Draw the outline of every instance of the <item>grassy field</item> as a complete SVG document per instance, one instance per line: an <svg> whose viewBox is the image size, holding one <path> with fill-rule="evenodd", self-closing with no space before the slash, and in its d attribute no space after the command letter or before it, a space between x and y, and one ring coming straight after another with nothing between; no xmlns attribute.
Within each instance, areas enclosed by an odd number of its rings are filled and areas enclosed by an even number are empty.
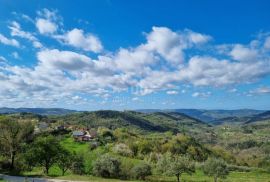
<svg viewBox="0 0 270 182"><path fill-rule="evenodd" d="M256 171L251 171L253 172L232 172L226 179L222 179L218 181L225 182L270 182L270 174ZM212 182L213 180L213 178L206 176L201 172L203 171L197 171L196 173L191 176L187 175L184 174L182 177L182 181L189 182ZM172 177L156 176L152 176L148 178L149 181L166 182L172 182L176 181L176 177Z"/></svg>
<svg viewBox="0 0 270 182"><path fill-rule="evenodd" d="M219 180L221 182L270 182L270 173L267 173L259 171L252 171L250 172L231 172L227 178ZM60 174L60 170L55 167L50 170L50 174L49 178L52 178L68 180L84 181L99 182L111 182L109 181L118 182L122 181L124 180L115 179L108 179L96 177L90 175L86 175L82 176L72 174L68 172L65 176L59 176ZM212 182L213 178L204 175L202 171L197 170L196 173L190 176L185 174L181 177L182 181L189 182ZM146 181L155 182L174 182L176 181L176 177L172 176L173 177L163 176L154 175L147 177ZM24 175L40 175L43 177L47 177L42 175L42 173L39 168L39 173L35 172L29 173ZM129 180L125 180L127 182L135 182L136 181Z"/></svg>
<svg viewBox="0 0 270 182"><path fill-rule="evenodd" d="M81 155L85 155L85 161L86 169L88 172L91 170L92 162L101 155L110 151L110 145L106 147L103 146L91 151L89 149L89 144L83 143L74 142L73 138L69 136L66 137L61 140L61 143L63 146L71 151L77 152L81 154ZM30 176L37 176L53 178L68 180L74 180L98 182L118 182L122 181L118 179L107 179L96 177L90 175L78 176L80 175L75 175L68 171L65 176L61 176L61 171L57 166L53 166L49 172L49 176L45 176L41 168L34 168L34 171L24 173L23 175ZM270 182L270 173L259 171L252 171L250 172L231 172L227 178L218 181L225 182ZM182 181L191 182L211 182L214 180L210 177L204 175L202 171L198 170L197 169L196 173L191 176L185 174L181 177ZM156 182L173 182L177 180L175 176L168 177L168 176L155 175L157 174L147 177L147 181ZM126 157L118 156L121 160L123 164L129 166L130 163L136 164L142 161L138 159L134 159Z"/></svg>

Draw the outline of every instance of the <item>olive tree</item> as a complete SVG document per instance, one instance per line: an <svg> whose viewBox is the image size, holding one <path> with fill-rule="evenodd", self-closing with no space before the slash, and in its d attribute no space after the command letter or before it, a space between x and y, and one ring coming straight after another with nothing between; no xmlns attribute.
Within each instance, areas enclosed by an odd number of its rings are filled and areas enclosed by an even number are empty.
<svg viewBox="0 0 270 182"><path fill-rule="evenodd" d="M190 175L195 172L195 165L193 161L191 160L186 156L181 156L179 155L173 156L169 153L165 153L158 162L157 164L157 168L161 173L169 175L173 175L177 177L177 181L180 182L181 175L184 173L186 173Z"/></svg>
<svg viewBox="0 0 270 182"><path fill-rule="evenodd" d="M215 182L219 181L218 180L218 178L226 178L226 177L229 173L229 171L226 162L224 160L216 158L210 158L204 163L203 168L203 172L207 175L213 177Z"/></svg>
<svg viewBox="0 0 270 182"><path fill-rule="evenodd" d="M145 180L145 177L150 175L152 174L151 170L151 166L149 164L145 163L140 163L136 165L132 168L132 173L134 177L134 178L138 179Z"/></svg>

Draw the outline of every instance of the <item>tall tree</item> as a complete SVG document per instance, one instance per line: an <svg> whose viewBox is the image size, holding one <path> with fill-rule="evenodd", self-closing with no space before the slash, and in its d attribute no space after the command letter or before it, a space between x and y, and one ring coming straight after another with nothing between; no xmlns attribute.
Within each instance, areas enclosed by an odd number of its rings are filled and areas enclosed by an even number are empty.
<svg viewBox="0 0 270 182"><path fill-rule="evenodd" d="M203 171L206 175L211 176L213 177L215 182L219 181L218 180L218 178L226 178L226 177L229 173L229 171L226 162L223 160L215 158L209 158L205 163L203 167Z"/></svg>
<svg viewBox="0 0 270 182"><path fill-rule="evenodd" d="M61 169L62 173L63 176L69 168L70 169L71 169L71 165L72 167L74 157L73 156L69 151L63 148L59 151L58 155L57 164L60 169Z"/></svg>
<svg viewBox="0 0 270 182"><path fill-rule="evenodd" d="M18 121L9 117L5 117L0 119L0 150L3 154L9 158L10 164L10 170L14 169L14 165L17 154L19 153L23 145L23 143L30 139L33 133L34 129L34 127L31 122L25 121Z"/></svg>
<svg viewBox="0 0 270 182"><path fill-rule="evenodd" d="M59 157L59 152L63 151L59 141L54 137L50 135L51 136L42 137L38 137L32 144L26 154L26 156L27 160L32 161L32 164L37 165L44 167L44 170L47 175L52 165L56 164Z"/></svg>

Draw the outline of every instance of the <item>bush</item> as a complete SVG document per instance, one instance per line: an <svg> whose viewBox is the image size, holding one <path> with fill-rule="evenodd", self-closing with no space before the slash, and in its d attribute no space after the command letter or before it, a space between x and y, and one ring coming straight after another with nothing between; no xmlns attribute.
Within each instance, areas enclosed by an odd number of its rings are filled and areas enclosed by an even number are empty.
<svg viewBox="0 0 270 182"><path fill-rule="evenodd" d="M145 180L145 177L150 175L152 174L151 170L151 166L149 164L145 163L141 163L137 165L132 168L132 174L135 179Z"/></svg>
<svg viewBox="0 0 270 182"><path fill-rule="evenodd" d="M123 156L127 156L129 157L133 156L133 153L127 145L123 143L119 143L121 144L116 144L113 148L113 152L117 153L118 154Z"/></svg>
<svg viewBox="0 0 270 182"><path fill-rule="evenodd" d="M89 144L89 149L92 150L96 149L99 145L100 144L96 141L92 142Z"/></svg>
<svg viewBox="0 0 270 182"><path fill-rule="evenodd" d="M116 178L120 176L120 171L121 173L120 167L121 163L119 159L115 157L108 155L110 154L107 154L103 155L95 161L93 168L93 175L98 176L104 177L107 178Z"/></svg>

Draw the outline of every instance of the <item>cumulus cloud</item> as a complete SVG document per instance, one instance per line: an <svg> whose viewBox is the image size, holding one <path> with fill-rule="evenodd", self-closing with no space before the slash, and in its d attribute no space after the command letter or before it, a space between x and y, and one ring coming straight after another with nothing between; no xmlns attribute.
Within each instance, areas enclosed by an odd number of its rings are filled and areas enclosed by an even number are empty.
<svg viewBox="0 0 270 182"><path fill-rule="evenodd" d="M249 48L239 44L235 45L230 53L230 55L231 55L233 59L240 61L256 61L256 59L258 55L258 54L257 50Z"/></svg>
<svg viewBox="0 0 270 182"><path fill-rule="evenodd" d="M32 42L35 47L41 48L36 53L37 63L30 67L13 65L2 61L0 68L0 86L0 98L2 102L25 104L27 98L33 100L37 105L46 103L50 105L62 102L72 104L80 102L86 103L85 96L94 96L101 97L106 104L114 92L121 92L131 90L134 95L144 95L162 91L169 95L174 95L180 93L186 93L186 90L178 91L179 86L186 85L197 87L226 87L231 88L241 84L256 82L270 74L269 41L267 37L257 40L252 40L250 44L239 44L217 45L210 44L211 36L190 30L174 31L166 27L152 27L151 31L144 34L145 41L133 47L121 47L114 51L104 51L103 45L97 36L81 29L74 28L69 31L61 29L61 19L55 11L44 9L37 12L38 16L34 20L40 34L24 31L18 22L10 22L11 35L26 39ZM45 48L36 37L44 35L44 39L49 37L57 39L62 45L68 45L74 48L61 49L55 45ZM9 39L0 34L0 43L16 45L16 39ZM208 98L213 93L207 92L194 92L191 97ZM268 88L262 88L256 92L268 93ZM132 96L130 101L139 101L138 97ZM91 56L85 51L94 52L96 56ZM208 49L218 51L214 54Z"/></svg>
<svg viewBox="0 0 270 182"><path fill-rule="evenodd" d="M68 51L60 51L56 49L52 49L54 50L45 50L38 52L37 57L40 62L39 63L41 66L50 69L69 70L81 70L86 69L92 66L91 61L92 60L88 57L74 52Z"/></svg>
<svg viewBox="0 0 270 182"><path fill-rule="evenodd" d="M56 32L57 28L57 25L49 20L44 19L40 18L39 17L36 21L36 26L38 30L41 34L51 34L55 32Z"/></svg>
<svg viewBox="0 0 270 182"><path fill-rule="evenodd" d="M145 45L145 49L155 51L159 54L165 59L170 62L174 64L179 64L183 62L184 60L184 54L183 50L184 50L194 45L203 43L207 42L210 38L210 36L205 35L187 30L183 32L174 32L168 28L166 27L153 27L151 32L147 35L147 42Z"/></svg>
<svg viewBox="0 0 270 182"><path fill-rule="evenodd" d="M59 18L56 13L56 11L51 11L47 9L43 9L43 10L37 12L38 16L39 16L36 20L35 24L37 29L38 29L39 33L44 34L52 34L56 32L58 28L58 25L56 23L57 20L59 20Z"/></svg>
<svg viewBox="0 0 270 182"><path fill-rule="evenodd" d="M85 35L83 30L76 28L70 31L69 31L63 35L54 36L58 39L66 44L70 45L77 48L80 48L86 51L91 51L97 53L101 51L102 51L103 47L102 44L97 36L94 35L89 33L86 34Z"/></svg>
<svg viewBox="0 0 270 182"><path fill-rule="evenodd" d="M14 39L10 39L6 37L0 33L0 43L11 46L17 47L21 46L20 45L18 41Z"/></svg>
<svg viewBox="0 0 270 182"><path fill-rule="evenodd" d="M267 37L264 43L264 48L266 49L270 49L270 37Z"/></svg>
<svg viewBox="0 0 270 182"><path fill-rule="evenodd" d="M41 48L42 46L42 44L40 42L32 33L28 32L22 30L20 24L18 22L14 21L13 21L9 27L9 28L11 31L11 35L14 36L15 36L26 39L32 42L33 46L36 48Z"/></svg>
<svg viewBox="0 0 270 182"><path fill-rule="evenodd" d="M196 86L221 86L233 84L248 83L253 82L266 75L270 73L270 69L269 66L270 62L255 61L251 63L243 62L232 62L228 60L220 60L216 58L210 57L209 56L205 57L195 56L190 59L187 67L183 68L180 72L180 76L182 80L192 84Z"/></svg>

